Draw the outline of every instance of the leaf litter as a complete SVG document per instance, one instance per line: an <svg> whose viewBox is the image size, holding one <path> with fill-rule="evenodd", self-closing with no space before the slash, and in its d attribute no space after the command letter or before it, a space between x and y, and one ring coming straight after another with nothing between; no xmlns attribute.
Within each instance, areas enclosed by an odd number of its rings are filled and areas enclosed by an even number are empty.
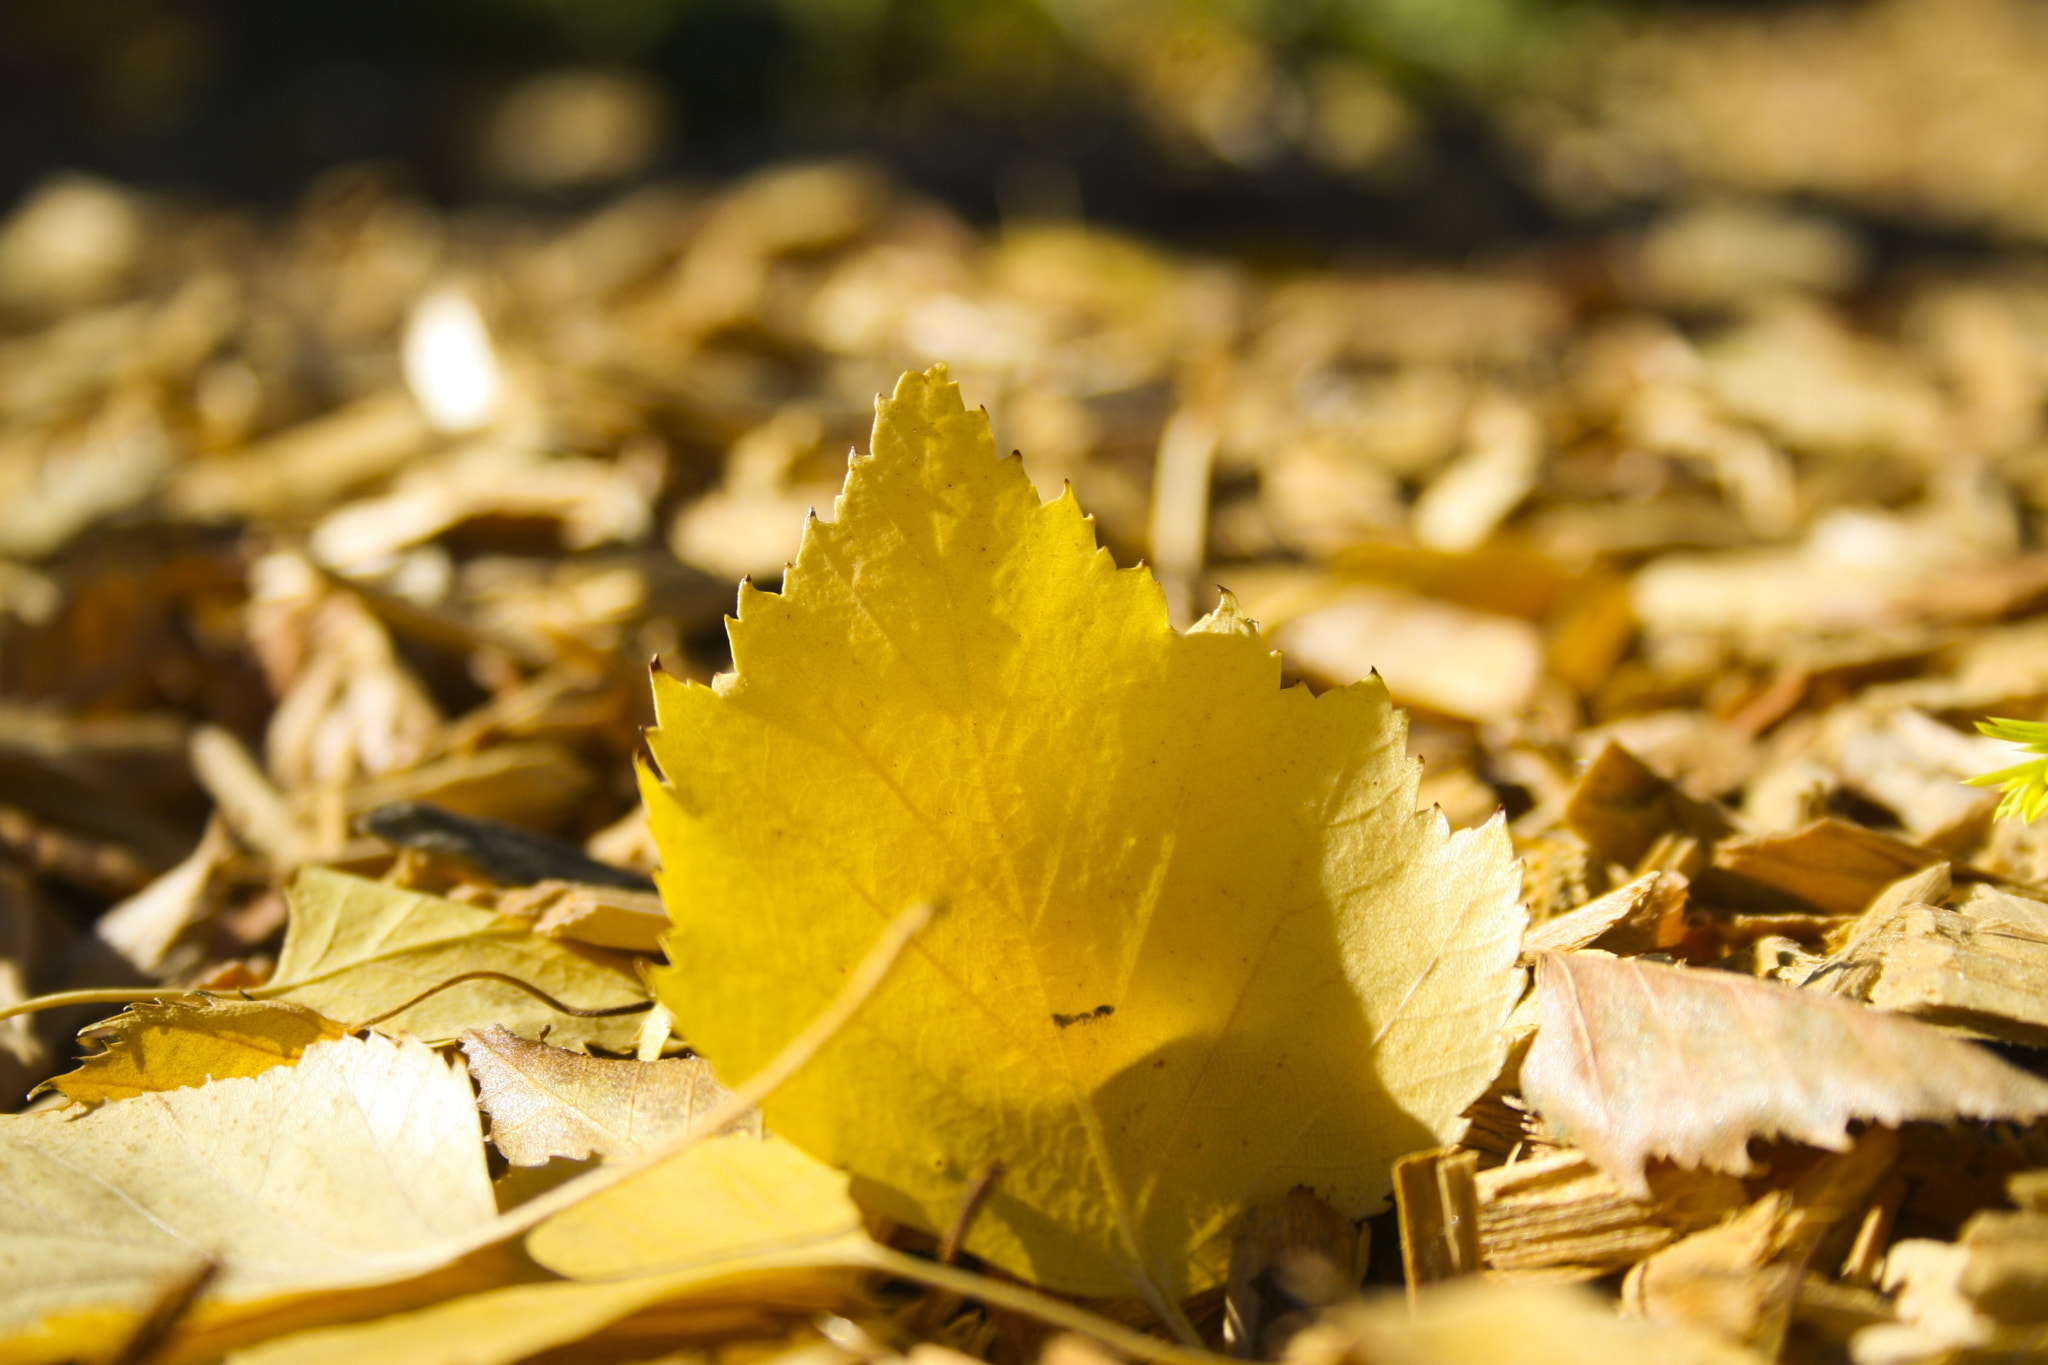
<svg viewBox="0 0 2048 1365"><path fill-rule="evenodd" d="M2036 1050L2048 1032L2048 843L1965 781L2015 761L1972 727L2045 720L2041 281L1994 253L1973 267L1808 269L1813 243L1856 254L1826 205L1677 207L1587 247L1605 274L1538 253L1498 267L1253 269L1070 223L975 232L857 163L822 163L701 190L647 189L516 240L354 172L234 239L111 185L89 191L148 224L121 295L0 314L0 1012L40 995L72 1003L0 1019L0 1081L55 1087L0 1124L9 1163L8 1359L106 1355L208 1255L220 1269L170 1330L177 1359L519 1359L550 1351L866 1360L945 1350L1007 1362L1094 1352L1161 1355L1174 1319L1209 1347L1298 1359L1686 1358L1899 1361L2039 1350L2043 1193ZM1756 16L1630 40L1641 78L1590 122L1676 163L1746 134L1694 61L1776 80ZM924 940L765 1106L766 1137L669 1129L668 1076L743 1082L818 1012L891 915L925 897L944 905ZM1230 951L1279 915L1289 959L1229 1030ZM940 356L993 433L913 379L871 442L869 401ZM1475 966L1439 980L1458 1017L1394 989L1446 942ZM1287 785L1350 780L1370 850ZM432 355L491 370L484 407L456 411ZM665 858L640 813L632 760L652 739ZM536 1158L591 1167L567 1184L490 1182L493 1169ZM1843 80L1889 88L1876 31L1844 18L1861 54ZM1646 1002L1589 994L1556 1022L1556 983L1609 975ZM1346 1304L1411 1267L1417 1306ZM1673 1099L1645 1108L1601 1068L1627 1064ZM1093 930L1035 934L1022 906L1057 908ZM242 1179L260 1137L280 1159L275 1186ZM162 1218L149 1232L100 1197L112 1186ZM729 651L721 624L737 574L753 572ZM1001 1009L946 1006L946 973ZM960 479L891 485L915 459ZM673 924L636 887L659 868ZM1155 1060L1198 1084L1146 1089Z"/></svg>

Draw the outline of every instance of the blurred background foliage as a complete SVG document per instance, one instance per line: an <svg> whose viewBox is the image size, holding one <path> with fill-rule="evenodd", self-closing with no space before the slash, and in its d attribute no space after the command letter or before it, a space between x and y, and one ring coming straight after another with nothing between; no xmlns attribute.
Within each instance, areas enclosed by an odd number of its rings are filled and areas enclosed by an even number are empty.
<svg viewBox="0 0 2048 1365"><path fill-rule="evenodd" d="M775 158L859 150L976 219L1073 211L1240 250L1309 251L1363 234L1408 247L1462 251L1543 228L1555 210L1504 133L1515 102L1572 84L1571 70L1636 8L1576 0L495 0L360 0L347 4L235 0L9 0L0 6L0 201L10 202L59 167L244 202L291 199L326 167L368 160L396 163L444 202L510 195L570 198L655 172L720 177Z"/></svg>
<svg viewBox="0 0 2048 1365"><path fill-rule="evenodd" d="M772 161L858 152L975 221L1075 215L1253 259L1326 260L1333 249L1459 260L1716 195L1794 197L1939 246L2048 233L2048 9L2035 0L1872 0L1860 4L1649 0L358 0L348 5L269 0L0 0L0 204L61 168L240 203L289 202L336 165L381 162L443 204L587 205L619 185L658 176L716 181Z"/></svg>

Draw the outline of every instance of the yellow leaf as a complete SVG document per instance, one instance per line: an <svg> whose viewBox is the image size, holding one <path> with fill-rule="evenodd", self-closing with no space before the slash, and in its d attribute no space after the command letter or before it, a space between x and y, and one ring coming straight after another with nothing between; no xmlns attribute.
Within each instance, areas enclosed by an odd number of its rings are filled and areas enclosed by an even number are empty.
<svg viewBox="0 0 2048 1365"><path fill-rule="evenodd" d="M541 1166L556 1158L610 1157L648 1148L688 1131L696 1119L726 1096L706 1062L695 1057L644 1062L593 1057L521 1039L496 1024L463 1034L462 1047L479 1088L481 1106L491 1119L491 1141L512 1166Z"/></svg>
<svg viewBox="0 0 2048 1365"><path fill-rule="evenodd" d="M550 1218L527 1237L527 1250L540 1265L572 1278L597 1279L676 1272L687 1268L799 1248L806 1264L867 1264L868 1242L859 1212L847 1192L847 1177L808 1157L780 1138L733 1134L703 1140Z"/></svg>
<svg viewBox="0 0 2048 1365"><path fill-rule="evenodd" d="M114 1101L83 1114L48 1112L0 1119L0 1358L33 1358L39 1327L51 1321L94 1325L115 1341L166 1284L210 1254L222 1268L193 1317L211 1324L294 1295L401 1281L436 1268L482 1241L497 1212L484 1165L478 1119L467 1076L418 1042L372 1036L316 1042L294 1068Z"/></svg>
<svg viewBox="0 0 2048 1365"><path fill-rule="evenodd" d="M297 1060L311 1044L344 1036L345 1028L310 1009L284 1002L248 1001L203 997L195 1001L142 1002L93 1028L114 1031L103 1051L84 1057L77 1069L44 1082L37 1090L56 1089L74 1103L89 1105L154 1092L197 1086L209 1081L251 1076Z"/></svg>
<svg viewBox="0 0 2048 1365"><path fill-rule="evenodd" d="M1010 1284L993 1283L880 1246L867 1237L843 1176L777 1138L730 1132L697 1142L550 1217L527 1237L527 1252L542 1266L584 1282L517 1287L369 1323L299 1333L233 1357L234 1365L376 1365L395 1359L418 1365L496 1365L584 1339L629 1313L663 1304L658 1324L670 1347L695 1332L745 1330L749 1316L776 1310L842 1310L860 1301L860 1282L878 1273L905 1276L1084 1330L1140 1358L1187 1360L1180 1352Z"/></svg>
<svg viewBox="0 0 2048 1365"><path fill-rule="evenodd" d="M557 1216L528 1238L542 1264L601 1277L603 1282L517 1286L363 1324L318 1329L283 1337L231 1357L236 1365L376 1365L397 1359L416 1365L492 1365L580 1341L629 1314L656 1304L666 1305L661 1325L673 1336L689 1333L693 1306L706 1325L730 1331L735 1318L774 1309L825 1311L858 1301L857 1280L871 1267L859 1214L846 1194L846 1179L778 1140L735 1134L700 1142Z"/></svg>
<svg viewBox="0 0 2048 1365"><path fill-rule="evenodd" d="M1664 1365L1764 1365L1762 1356L1714 1334L1679 1324L1618 1317L1610 1302L1575 1286L1497 1284L1474 1278L1426 1288L1414 1306L1397 1294L1340 1307L1292 1339L1282 1358L1283 1365L1347 1365L1364 1360L1379 1365L1565 1365L1631 1365L1651 1361Z"/></svg>
<svg viewBox="0 0 2048 1365"><path fill-rule="evenodd" d="M288 891L290 923L272 982L249 995L292 1001L349 1025L368 1020L465 971L494 970L518 978L567 1003L584 1008L606 1008L647 999L631 957L533 934L525 923L451 901L315 867L303 870ZM494 1021L521 1035L535 1036L547 1027L554 1042L630 1052L641 1026L640 1014L591 1019L565 1014L501 981L463 981L378 1024L383 1030L410 1033L429 1044L452 1042L466 1029Z"/></svg>
<svg viewBox="0 0 2048 1365"><path fill-rule="evenodd" d="M866 1235L860 1210L849 1196L847 1178L778 1138L730 1132L694 1142L545 1219L526 1237L526 1250L536 1263L572 1278L605 1284L646 1283L654 1276L680 1277L761 1272L749 1289L720 1295L745 1305L770 1292L787 1294L793 1284L831 1285L833 1272L866 1271L912 1281L1089 1335L1129 1358L1185 1365L1217 1359L1175 1347L1009 1281L980 1276L880 1245Z"/></svg>
<svg viewBox="0 0 2048 1365"><path fill-rule="evenodd" d="M1523 918L1505 830L1497 823L1454 837L1436 814L1417 814L1403 719L1376 678L1317 697L1279 687L1280 667L1230 599L1184 636L1169 629L1161 591L1143 569L1117 570L1070 495L1041 506L1018 461L996 459L987 426L938 370L907 375L879 409L870 456L854 461L833 524L812 520L780 595L744 586L730 632L736 671L706 687L657 676L652 752L665 779L643 775L673 928L658 989L685 1037L730 1079L751 1074L829 999L879 927L907 903L935 898L947 907L858 1017L766 1105L774 1130L854 1176L863 1201L895 1219L943 1230L978 1176L1002 1168L967 1247L1006 1269L1067 1293L1141 1294L1166 1313L1183 1292L1221 1280L1232 1226L1244 1207L1305 1183L1353 1217L1383 1201L1394 1156L1456 1135L1462 1109L1497 1073Z"/></svg>
<svg viewBox="0 0 2048 1365"><path fill-rule="evenodd" d="M668 1307L659 1324L662 1341L648 1352L660 1351L696 1330L724 1333L767 1329L772 1311L820 1313L846 1307L856 1296L848 1270L783 1266L771 1258L765 1267L741 1263L606 1283L549 1283L508 1287L365 1323L321 1328L283 1336L228 1357L233 1365L509 1365L554 1348L578 1343L630 1314L657 1304Z"/></svg>

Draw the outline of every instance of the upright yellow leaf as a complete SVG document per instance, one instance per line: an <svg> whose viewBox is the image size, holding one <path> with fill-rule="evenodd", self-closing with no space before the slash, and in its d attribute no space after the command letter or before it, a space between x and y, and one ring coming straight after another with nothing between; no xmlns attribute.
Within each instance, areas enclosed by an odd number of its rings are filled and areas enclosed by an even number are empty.
<svg viewBox="0 0 2048 1365"><path fill-rule="evenodd" d="M687 1040L734 1081L756 1070L829 999L883 924L907 903L934 897L947 907L856 1020L765 1106L771 1128L856 1177L856 1193L885 1214L937 1230L952 1223L966 1189L994 1165L1002 1168L967 1246L1005 1268L1065 1292L1144 1295L1158 1306L1222 1277L1231 1227L1244 1206L1305 1183L1354 1216L1383 1199L1392 1157L1456 1133L1461 1111L1497 1071L1523 917L1501 825L1452 836L1439 815L1417 813L1403 720L1376 679L1321 696L1279 688L1280 666L1230 599L1184 636L1170 630L1160 590L1142 568L1117 570L1070 495L1041 506L1018 461L996 459L987 424L935 367L879 403L871 456L854 460L833 524L812 520L780 595L744 586L730 632L736 669L707 687L656 677L655 774L642 782L665 869L659 882L674 923L659 989Z"/></svg>

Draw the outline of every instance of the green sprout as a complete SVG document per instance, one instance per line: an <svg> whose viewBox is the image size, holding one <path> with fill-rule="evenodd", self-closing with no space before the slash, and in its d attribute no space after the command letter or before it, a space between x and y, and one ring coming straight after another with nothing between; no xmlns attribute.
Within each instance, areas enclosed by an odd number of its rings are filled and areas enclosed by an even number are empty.
<svg viewBox="0 0 2048 1365"><path fill-rule="evenodd" d="M2004 793L1993 818L2032 821L2048 810L2048 756L2030 761L1968 779L1969 786L2003 786ZM2030 753L2048 755L2048 722L2037 722L1993 718L1977 722L1977 729L1987 736L2023 745Z"/></svg>

